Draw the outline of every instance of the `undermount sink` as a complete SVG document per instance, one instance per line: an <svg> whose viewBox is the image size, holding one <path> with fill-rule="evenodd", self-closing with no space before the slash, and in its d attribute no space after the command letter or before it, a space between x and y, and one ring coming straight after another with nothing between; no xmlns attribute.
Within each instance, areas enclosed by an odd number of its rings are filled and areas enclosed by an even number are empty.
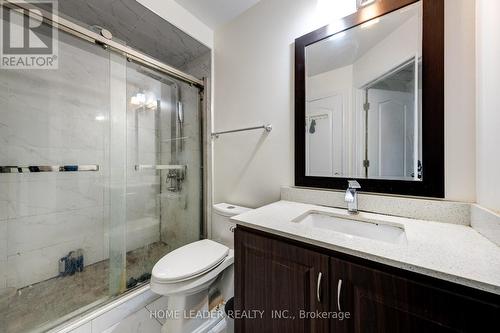
<svg viewBox="0 0 500 333"><path fill-rule="evenodd" d="M379 221L375 221L363 218L357 215L349 216L341 216L331 213L315 211L310 211L296 218L291 222L319 229L330 230L352 236L356 236L390 243L397 243L406 242L406 237L404 227L393 223L386 223Z"/></svg>

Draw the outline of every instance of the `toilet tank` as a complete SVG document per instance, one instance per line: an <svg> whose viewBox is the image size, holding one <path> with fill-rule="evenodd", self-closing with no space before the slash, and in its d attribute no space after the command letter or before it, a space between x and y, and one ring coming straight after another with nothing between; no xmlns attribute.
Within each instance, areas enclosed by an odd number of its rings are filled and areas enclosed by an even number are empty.
<svg viewBox="0 0 500 333"><path fill-rule="evenodd" d="M224 244L230 248L234 248L234 230L235 224L230 221L230 217L238 215L251 210L250 208L224 203L218 203L213 206L212 219L212 239L217 242Z"/></svg>

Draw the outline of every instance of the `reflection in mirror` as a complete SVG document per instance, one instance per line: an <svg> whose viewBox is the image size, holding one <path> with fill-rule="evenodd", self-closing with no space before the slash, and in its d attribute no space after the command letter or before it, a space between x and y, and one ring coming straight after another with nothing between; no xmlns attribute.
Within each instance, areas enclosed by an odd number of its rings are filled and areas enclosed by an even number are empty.
<svg viewBox="0 0 500 333"><path fill-rule="evenodd" d="M421 126L422 74L422 6L420 2L344 31L306 47L306 176L368 178L411 180L422 181L422 130Z"/></svg>

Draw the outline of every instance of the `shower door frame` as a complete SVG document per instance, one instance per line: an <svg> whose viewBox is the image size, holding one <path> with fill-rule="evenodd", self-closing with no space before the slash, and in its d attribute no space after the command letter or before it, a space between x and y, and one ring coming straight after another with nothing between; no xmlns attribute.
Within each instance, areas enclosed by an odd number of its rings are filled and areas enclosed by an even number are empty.
<svg viewBox="0 0 500 333"><path fill-rule="evenodd" d="M161 62L147 55L132 48L102 36L94 32L61 17L55 14L49 13L38 7L39 13L32 11L30 13L34 18L43 19L45 23L50 24L51 26L66 32L72 35L112 50L126 56L128 60L134 60L150 68L157 70L182 81L196 86L202 90L204 89L204 81ZM17 9L21 9L25 13L32 7L24 4L6 0L2 5Z"/></svg>
<svg viewBox="0 0 500 333"><path fill-rule="evenodd" d="M201 79L170 66L132 48L102 36L86 28L74 23L55 14L49 13L38 7L39 13L31 10L30 15L57 29L61 30L71 35L100 46L123 56L129 61L138 63L150 69L158 71L168 76L181 81L199 89L200 139L202 153L200 157L202 182L200 190L201 196L200 204L201 222L200 239L210 237L210 212L212 201L211 167L212 159L212 153L209 148L211 140L211 122L212 116L210 110L211 101L210 90L210 79L205 77ZM82 309L83 313L74 314L75 316L84 314L80 321L95 311L94 315L101 312L99 309L108 305L121 303L136 293L142 293L143 285L139 285L118 295L110 295L108 300L91 308ZM4 0L1 5L11 8L23 10L24 16L29 11L30 5ZM73 320L70 318L63 323L49 324L52 329L65 326L67 322Z"/></svg>

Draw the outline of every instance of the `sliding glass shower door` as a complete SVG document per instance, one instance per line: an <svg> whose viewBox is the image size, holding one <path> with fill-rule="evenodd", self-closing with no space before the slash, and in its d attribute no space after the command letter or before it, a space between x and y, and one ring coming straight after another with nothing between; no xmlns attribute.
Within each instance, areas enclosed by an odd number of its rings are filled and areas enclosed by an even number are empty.
<svg viewBox="0 0 500 333"><path fill-rule="evenodd" d="M37 69L0 69L0 332L23 332L37 327L41 329L71 312L106 298L108 294L107 243L106 222L108 218L106 201L109 179L109 153L110 80L110 53L102 48L60 32L58 41L59 55L59 66L57 70Z"/></svg>
<svg viewBox="0 0 500 333"><path fill-rule="evenodd" d="M121 248L117 253L126 253L124 260L126 275L117 291L130 288L149 280L151 271L155 263L168 252L181 246L199 239L201 234L202 173L201 128L199 89L177 81L167 76L129 61L126 68L126 159L125 168L126 198L125 249ZM114 246L123 247L122 242L111 243L111 251L115 251ZM112 279L116 278L119 274L112 274Z"/></svg>
<svg viewBox="0 0 500 333"><path fill-rule="evenodd" d="M202 221L202 166L200 100L199 89L127 60L125 56L69 34L58 31L59 69L0 69L0 332L44 331L76 315L93 308L132 288L148 283L151 268L158 259L173 249L200 238Z"/></svg>

